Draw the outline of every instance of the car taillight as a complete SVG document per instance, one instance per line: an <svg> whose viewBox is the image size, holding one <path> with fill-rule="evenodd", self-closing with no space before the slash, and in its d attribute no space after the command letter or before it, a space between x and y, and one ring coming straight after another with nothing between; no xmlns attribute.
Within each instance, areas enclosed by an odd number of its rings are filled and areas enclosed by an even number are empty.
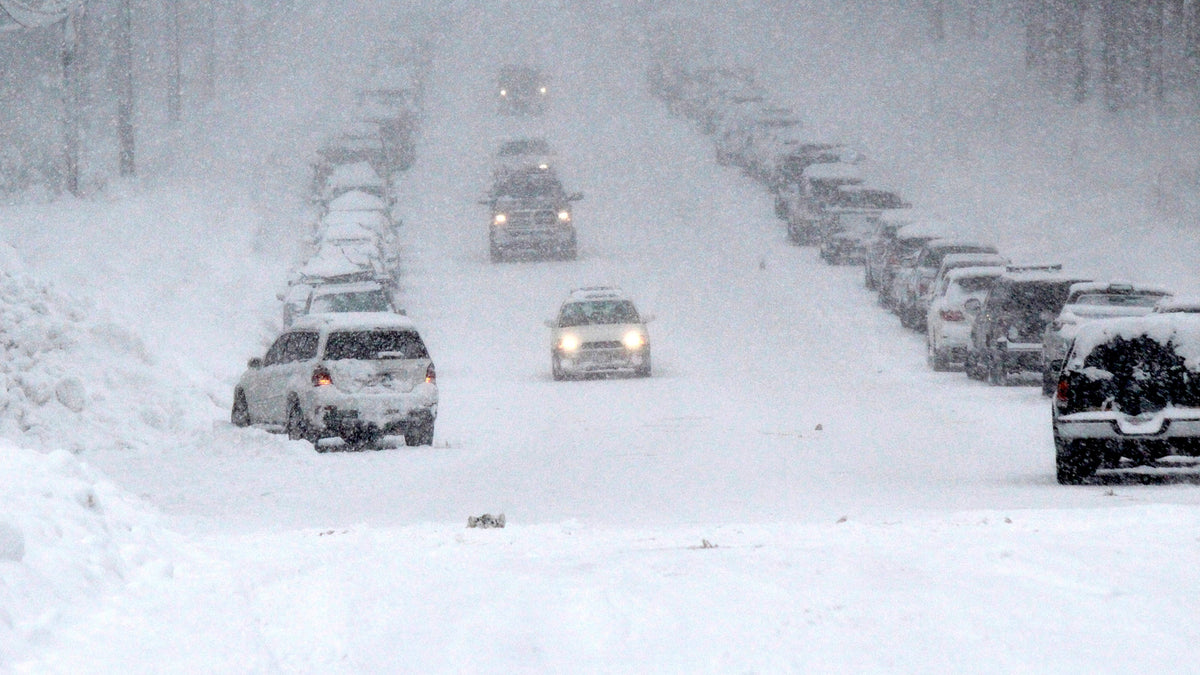
<svg viewBox="0 0 1200 675"><path fill-rule="evenodd" d="M1056 401L1060 403L1067 403L1069 398L1069 385L1068 380L1064 377L1059 380L1056 390Z"/></svg>
<svg viewBox="0 0 1200 675"><path fill-rule="evenodd" d="M436 373L434 365L430 363L426 371L425 378L425 382L431 384L436 384Z"/></svg>
<svg viewBox="0 0 1200 675"><path fill-rule="evenodd" d="M329 371L324 366L317 366L312 373L312 386L317 387L332 385L332 377Z"/></svg>
<svg viewBox="0 0 1200 675"><path fill-rule="evenodd" d="M956 310L946 310L944 309L940 311L940 316L943 321L955 322L964 321L964 316L963 312Z"/></svg>

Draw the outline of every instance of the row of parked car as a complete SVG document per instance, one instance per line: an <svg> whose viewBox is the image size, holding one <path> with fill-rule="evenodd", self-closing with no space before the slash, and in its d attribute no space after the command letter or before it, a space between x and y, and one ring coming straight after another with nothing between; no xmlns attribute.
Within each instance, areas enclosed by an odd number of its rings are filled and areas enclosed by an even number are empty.
<svg viewBox="0 0 1200 675"><path fill-rule="evenodd" d="M748 69L701 66L663 52L650 70L651 87L676 113L693 121L702 132L712 135L718 162L739 166L775 196L776 215L784 221L789 241L820 246L820 257L830 264L862 264L864 285L877 293L878 303L896 314L903 326L924 333L929 366L936 371L958 370L994 385L1033 383L1053 398L1053 428L1058 482L1080 483L1100 470L1171 463L1171 457L1200 457L1200 303L1176 299L1169 290L1155 285L1098 279L1064 270L1060 264L1015 264L991 243L958 236L952 227L913 208L893 190L870 183L864 154L839 143L807 137L791 110L770 105Z"/></svg>
<svg viewBox="0 0 1200 675"><path fill-rule="evenodd" d="M402 436L408 446L432 444L438 406L436 371L422 338L400 303L401 265L399 235L401 222L395 215L397 180L413 163L428 53L412 49L383 56L367 86L360 92L350 128L325 142L313 167L311 229L305 236L306 257L290 273L286 288L281 294L283 329L262 357L252 358L235 388L230 421L237 426L259 425L286 431L290 438L308 440L319 450L329 446L325 439L338 439L355 447L372 444L384 436Z"/></svg>

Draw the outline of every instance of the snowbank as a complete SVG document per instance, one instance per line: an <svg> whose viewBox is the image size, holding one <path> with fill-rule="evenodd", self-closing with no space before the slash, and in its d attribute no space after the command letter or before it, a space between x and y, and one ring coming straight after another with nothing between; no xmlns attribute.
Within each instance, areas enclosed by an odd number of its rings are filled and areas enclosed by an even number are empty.
<svg viewBox="0 0 1200 675"><path fill-rule="evenodd" d="M211 427L212 409L196 409L197 392L173 373L162 369L135 334L105 317L85 300L68 296L28 273L12 246L0 243L0 387L0 436L40 449L66 449L77 452L89 449L116 447L144 447L191 430Z"/></svg>
<svg viewBox="0 0 1200 675"><path fill-rule="evenodd" d="M64 450L44 454L0 440L0 655L15 656L19 647L54 633L56 625L76 612L85 612L89 602L122 585L129 583L156 583L173 575L173 552L152 515L145 513L135 500Z"/></svg>

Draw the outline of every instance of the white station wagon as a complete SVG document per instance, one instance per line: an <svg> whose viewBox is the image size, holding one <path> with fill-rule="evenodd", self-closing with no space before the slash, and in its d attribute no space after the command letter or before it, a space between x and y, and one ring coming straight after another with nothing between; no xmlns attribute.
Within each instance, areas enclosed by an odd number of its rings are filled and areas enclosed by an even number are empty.
<svg viewBox="0 0 1200 675"><path fill-rule="evenodd" d="M431 445L439 403L435 369L418 331L408 317L384 313L311 314L300 318L273 343L264 357L251 359L234 392L231 420L236 427L257 424L284 426L290 438L309 440L319 451L321 438L339 437L352 444L370 444L383 435L402 434L408 446Z"/></svg>
<svg viewBox="0 0 1200 675"><path fill-rule="evenodd" d="M560 308L557 318L545 323L552 329L551 344L552 373L555 380L578 376L626 373L645 378L651 374L650 342L646 325L653 317L640 315L632 302L615 287L589 287L572 291Z"/></svg>

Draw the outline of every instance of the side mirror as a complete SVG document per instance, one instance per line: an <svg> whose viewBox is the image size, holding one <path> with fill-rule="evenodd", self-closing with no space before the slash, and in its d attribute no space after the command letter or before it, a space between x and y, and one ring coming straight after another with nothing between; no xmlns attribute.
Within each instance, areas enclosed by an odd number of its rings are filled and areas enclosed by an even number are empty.
<svg viewBox="0 0 1200 675"><path fill-rule="evenodd" d="M648 323L652 322L656 319L656 315L652 314L642 314L641 317L643 323Z"/></svg>
<svg viewBox="0 0 1200 675"><path fill-rule="evenodd" d="M584 197L583 193L579 192L570 194L567 198L568 201L581 201Z"/></svg>
<svg viewBox="0 0 1200 675"><path fill-rule="evenodd" d="M259 357L255 357L248 360L248 368L256 370L261 368L263 364L263 359Z"/></svg>
<svg viewBox="0 0 1200 675"><path fill-rule="evenodd" d="M551 328L557 328L557 321L548 319L543 322L546 327Z"/></svg>

